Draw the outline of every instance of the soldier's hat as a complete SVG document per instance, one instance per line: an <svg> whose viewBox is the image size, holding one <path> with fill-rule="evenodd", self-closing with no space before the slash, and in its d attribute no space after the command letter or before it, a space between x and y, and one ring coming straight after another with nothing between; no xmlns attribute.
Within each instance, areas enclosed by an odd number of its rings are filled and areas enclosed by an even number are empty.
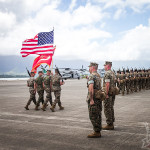
<svg viewBox="0 0 150 150"><path fill-rule="evenodd" d="M99 65L95 62L90 62L90 65L88 67L94 66L98 66Z"/></svg>
<svg viewBox="0 0 150 150"><path fill-rule="evenodd" d="M134 72L137 72L137 68L136 69L135 67Z"/></svg>
<svg viewBox="0 0 150 150"><path fill-rule="evenodd" d="M133 72L133 68L129 70L131 71L129 72Z"/></svg>
<svg viewBox="0 0 150 150"><path fill-rule="evenodd" d="M112 62L108 61L105 61L104 67L106 65L111 65L112 67Z"/></svg>
<svg viewBox="0 0 150 150"><path fill-rule="evenodd" d="M116 73L120 73L120 69L116 71L118 72Z"/></svg>
<svg viewBox="0 0 150 150"><path fill-rule="evenodd" d="M121 72L125 73L125 72L124 68L122 71L121 69Z"/></svg>
<svg viewBox="0 0 150 150"><path fill-rule="evenodd" d="M30 74L35 74L35 72L31 71Z"/></svg>
<svg viewBox="0 0 150 150"><path fill-rule="evenodd" d="M127 66L127 69L125 71L129 73L129 68Z"/></svg>
<svg viewBox="0 0 150 150"><path fill-rule="evenodd" d="M51 72L51 70L47 70L47 72Z"/></svg>
<svg viewBox="0 0 150 150"><path fill-rule="evenodd" d="M144 68L141 70L145 72L145 68Z"/></svg>
<svg viewBox="0 0 150 150"><path fill-rule="evenodd" d="M40 73L44 73L42 71L38 71L38 75Z"/></svg>
<svg viewBox="0 0 150 150"><path fill-rule="evenodd" d="M54 68L56 69L54 70L58 72L60 70L58 68Z"/></svg>
<svg viewBox="0 0 150 150"><path fill-rule="evenodd" d="M141 72L141 69L138 69L138 72Z"/></svg>
<svg viewBox="0 0 150 150"><path fill-rule="evenodd" d="M124 67L123 69L124 75L126 71Z"/></svg>

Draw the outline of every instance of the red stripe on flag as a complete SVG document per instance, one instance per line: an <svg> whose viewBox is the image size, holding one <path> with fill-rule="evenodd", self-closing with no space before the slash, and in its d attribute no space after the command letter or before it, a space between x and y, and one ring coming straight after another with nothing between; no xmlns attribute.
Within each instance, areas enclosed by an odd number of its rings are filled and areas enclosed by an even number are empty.
<svg viewBox="0 0 150 150"><path fill-rule="evenodd" d="M21 52L20 52L22 55L22 57L25 57L31 54L36 54L40 55L44 54L45 56L45 54L52 55L54 54L55 48L53 44L43 45L38 45L38 34L32 39L26 39L22 44Z"/></svg>
<svg viewBox="0 0 150 150"><path fill-rule="evenodd" d="M20 50L28 50L41 49L50 48L54 46L52 45L48 46L44 46L40 47L39 46L30 48L23 48Z"/></svg>

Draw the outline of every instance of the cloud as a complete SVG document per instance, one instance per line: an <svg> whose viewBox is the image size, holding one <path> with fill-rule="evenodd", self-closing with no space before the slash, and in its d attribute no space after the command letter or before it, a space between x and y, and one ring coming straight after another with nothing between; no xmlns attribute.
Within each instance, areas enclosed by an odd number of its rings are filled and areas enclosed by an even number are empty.
<svg viewBox="0 0 150 150"><path fill-rule="evenodd" d="M125 10L121 9L119 9L115 12L114 17L114 19L117 20L122 16L125 14Z"/></svg>
<svg viewBox="0 0 150 150"><path fill-rule="evenodd" d="M65 11L61 11L52 7L52 5L45 6L43 9L41 9L39 13L35 16L34 21L42 26L47 26L48 24L52 24L58 27L64 27L71 28L79 26L79 27L83 25L92 25L96 23L101 21L102 18L106 16L106 13L101 12L101 8L97 6L93 5L92 5L89 3L88 3L84 6L80 6L72 12L68 11L70 10Z"/></svg>
<svg viewBox="0 0 150 150"><path fill-rule="evenodd" d="M140 12L146 11L143 9L149 8L150 4L150 1L148 0L93 0L96 2L100 3L104 5L104 9L113 8L113 7L118 8L126 9L124 8L130 8L135 12L142 13Z"/></svg>
<svg viewBox="0 0 150 150"><path fill-rule="evenodd" d="M150 50L150 41L149 43L150 35L150 26L146 26L140 25L136 27L135 28L125 32L120 40L103 45L103 47L102 48L99 44L99 49L101 49L95 56L95 57L99 55L99 59L104 60L124 60L122 61L131 60L149 60L150 53L149 48ZM142 56L144 57L141 57Z"/></svg>
<svg viewBox="0 0 150 150"><path fill-rule="evenodd" d="M57 8L58 4L59 3L51 3L51 4L43 6L42 8L35 13L33 17L28 17L28 18L16 23L12 31L7 33L7 37L0 37L0 42L1 48L0 54L3 55L19 54L21 47L21 42L27 38L32 38L39 32L52 30L53 26L55 27L55 42L57 46L58 50L58 53L56 49L56 55L61 56L68 55L72 55L72 58L80 57L80 53L85 53L85 51L91 51L90 47L94 43L90 41L93 40L104 38L110 38L111 34L105 31L96 28L95 25L96 23L101 22L101 20L105 15L105 13L101 12L101 8L95 5L90 5L92 4L88 3L84 6L81 6L75 9L74 9L71 13L69 9L65 11L62 11ZM29 6L28 11L29 9L30 11L30 7L28 3L29 2L24 2L25 6ZM44 1L43 4L46 4L47 1ZM8 15L12 16L13 12ZM9 23L10 27L12 23ZM18 15L14 16L13 14L14 18ZM37 7L40 6L36 5ZM22 12L24 12L23 9Z"/></svg>
<svg viewBox="0 0 150 150"><path fill-rule="evenodd" d="M76 5L76 0L72 0L70 6L69 5L69 10L72 11Z"/></svg>
<svg viewBox="0 0 150 150"><path fill-rule="evenodd" d="M72 15L72 20L71 24L74 26L78 25L82 25L93 24L93 23L101 21L101 19L105 16L104 12L103 14L101 8L95 5L91 5L90 3L87 3L85 7L83 6L81 6L74 11Z"/></svg>
<svg viewBox="0 0 150 150"><path fill-rule="evenodd" d="M1 0L0 3L0 10L1 12L10 13L10 12L16 15L17 22L19 23L31 17L34 17L34 13L36 14L41 9L45 6L47 5L51 5L56 8L59 5L60 1L61 0L38 0L38 3L37 0Z"/></svg>
<svg viewBox="0 0 150 150"><path fill-rule="evenodd" d="M62 11L59 7L61 0L56 1L40 0L38 4L34 4L37 2L34 0L30 1L26 0L20 2L20 4L18 0L13 1L9 0L5 4L3 1L3 5L6 8L0 9L0 15L1 21L4 26L1 26L0 31L5 32L5 35L0 34L0 55L20 55L20 51L22 42L23 41L28 38L32 38L39 32L50 31L55 26L54 35L54 40L56 45L56 49L55 56L61 59L80 59L88 61L123 60L136 60L141 59L142 55L143 57L142 59L149 59L150 53L149 51L150 47L149 38L150 40L150 26L138 25L130 30L125 31L121 35L119 34L113 35L105 29L105 26L108 27L107 21L105 19L109 17L108 13L106 8L113 7L120 5L121 7L118 6L113 15L114 19L120 19L121 15L126 13L124 6L129 5L129 1L113 0L112 1L100 0L98 1L104 3L105 9L100 5L93 4L88 1L84 6L80 5L78 6L76 1L72 1L67 10ZM135 6L135 8L141 9L146 2L146 0L141 1L141 6L131 0L130 5ZM15 7L17 1L20 8ZM117 38L120 40L114 40L116 36L120 36ZM33 10L34 6L37 9ZM12 7L10 8L11 3ZM18 19L21 18L21 21ZM145 56L143 56L144 52Z"/></svg>
<svg viewBox="0 0 150 150"><path fill-rule="evenodd" d="M7 32L11 30L9 29L12 29L16 22L16 17L13 13L9 12L11 13L6 13L0 12L0 35L2 36Z"/></svg>

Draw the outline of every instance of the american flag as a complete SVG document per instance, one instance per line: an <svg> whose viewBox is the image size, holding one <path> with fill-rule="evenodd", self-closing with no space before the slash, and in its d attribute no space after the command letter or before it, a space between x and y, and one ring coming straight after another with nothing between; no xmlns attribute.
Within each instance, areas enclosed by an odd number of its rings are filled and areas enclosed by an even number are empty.
<svg viewBox="0 0 150 150"><path fill-rule="evenodd" d="M23 41L21 51L22 57L25 57L31 54L46 55L53 55L55 50L55 46L53 45L54 41L54 31L49 31L51 32L43 32L39 33L32 39L25 39L27 40Z"/></svg>

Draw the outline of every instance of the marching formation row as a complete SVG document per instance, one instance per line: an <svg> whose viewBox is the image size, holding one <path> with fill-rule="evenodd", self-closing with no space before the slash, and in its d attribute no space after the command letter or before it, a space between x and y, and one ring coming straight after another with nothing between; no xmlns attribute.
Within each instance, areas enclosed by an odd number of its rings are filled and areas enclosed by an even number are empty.
<svg viewBox="0 0 150 150"><path fill-rule="evenodd" d="M43 76L43 72L41 71L38 72L39 76L36 79L34 78L35 74L36 73L32 72L30 74L30 78L31 79L27 80L27 86L29 87L30 97L25 107L23 107L27 110L29 110L29 106L31 103L32 100L35 105L35 110L39 110L40 103L42 103L42 108L40 108L44 111L47 109L45 108L49 105L47 103L49 102L51 106L50 109L53 113L55 110L54 110L57 103L60 109L61 110L65 109L64 108L61 103L60 99L61 91L61 85L65 84L63 83L65 82L61 81L61 78L59 74L59 70L57 69L55 69L55 75L52 74L50 70L47 70L47 74L44 78ZM55 99L53 103L52 101L52 96L51 94L53 90L55 97ZM38 99L36 102L36 98L35 96L37 91L38 95ZM46 93L46 97L44 101L44 98L44 90Z"/></svg>
<svg viewBox="0 0 150 150"><path fill-rule="evenodd" d="M120 92L123 96L124 95L126 91L126 95L127 94L135 92L140 91L143 89L143 90L147 89L146 90L150 89L150 69L133 69L135 70L131 69L132 70L127 69L123 69L122 71L118 70L116 74L116 79L115 83L116 85L119 89L119 94Z"/></svg>

